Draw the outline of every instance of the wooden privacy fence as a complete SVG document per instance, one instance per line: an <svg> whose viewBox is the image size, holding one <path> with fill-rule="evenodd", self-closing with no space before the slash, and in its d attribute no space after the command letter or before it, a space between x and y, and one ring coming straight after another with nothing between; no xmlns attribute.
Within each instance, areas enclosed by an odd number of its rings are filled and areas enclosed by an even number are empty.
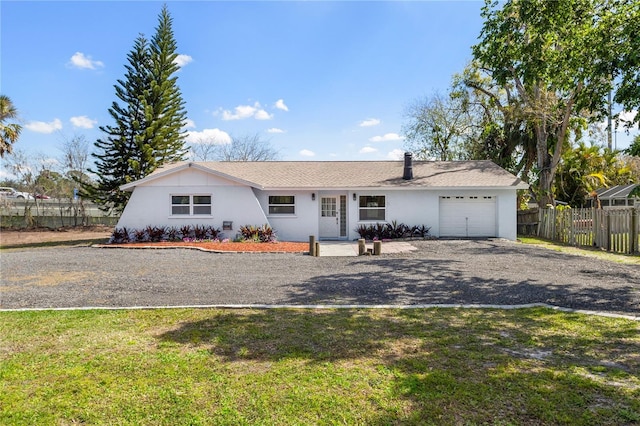
<svg viewBox="0 0 640 426"><path fill-rule="evenodd" d="M612 252L630 254L640 252L640 210L635 208L619 209L597 209L550 208L539 210L537 235L544 238L572 245L596 247Z"/></svg>

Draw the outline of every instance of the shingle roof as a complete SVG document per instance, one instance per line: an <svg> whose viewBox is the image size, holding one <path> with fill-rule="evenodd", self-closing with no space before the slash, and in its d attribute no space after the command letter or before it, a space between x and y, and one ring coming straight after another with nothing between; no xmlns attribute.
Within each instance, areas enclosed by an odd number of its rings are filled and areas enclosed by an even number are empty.
<svg viewBox="0 0 640 426"><path fill-rule="evenodd" d="M182 169L191 165L200 169L239 180L261 189L307 189L387 188L411 188L415 187L426 188L474 188L507 187L522 189L529 187L518 178L490 161L455 161L451 162L431 161L413 161L413 180L403 180L404 161L275 161L270 162L184 162L168 165L157 170L143 180L124 186L123 189L131 189L141 183L169 173L175 169Z"/></svg>
<svg viewBox="0 0 640 426"><path fill-rule="evenodd" d="M606 188L600 188L595 192L598 194L598 198L602 200L605 199L624 198L628 198L635 189L640 186L640 184L630 184L628 185L616 185L612 187Z"/></svg>

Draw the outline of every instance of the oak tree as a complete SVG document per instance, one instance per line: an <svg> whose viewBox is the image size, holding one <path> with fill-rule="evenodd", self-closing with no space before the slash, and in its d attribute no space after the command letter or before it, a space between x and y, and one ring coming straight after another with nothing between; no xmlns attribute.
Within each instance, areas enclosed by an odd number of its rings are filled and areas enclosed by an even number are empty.
<svg viewBox="0 0 640 426"><path fill-rule="evenodd" d="M573 120L588 114L595 120L607 113L607 95L613 88L613 79L617 72L616 64L611 55L617 39L608 35L611 29L606 24L612 22L608 1L568 0L559 2L542 0L509 0L499 8L497 2L486 1L482 14L485 20L478 44L473 47L474 58L486 69L490 70L492 78L500 85L513 87L521 100L525 117L532 127L536 145L536 163L539 175L539 203L543 206L553 202L552 186L563 151L567 144ZM621 4L627 3L632 0L620 0Z"/></svg>

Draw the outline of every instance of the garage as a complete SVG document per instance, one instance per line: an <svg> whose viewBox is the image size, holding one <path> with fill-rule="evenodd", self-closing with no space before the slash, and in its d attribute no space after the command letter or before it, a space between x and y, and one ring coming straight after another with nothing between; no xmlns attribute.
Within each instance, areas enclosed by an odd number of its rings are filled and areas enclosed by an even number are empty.
<svg viewBox="0 0 640 426"><path fill-rule="evenodd" d="M440 237L493 237L497 236L496 227L496 196L441 196L439 204L440 230Z"/></svg>

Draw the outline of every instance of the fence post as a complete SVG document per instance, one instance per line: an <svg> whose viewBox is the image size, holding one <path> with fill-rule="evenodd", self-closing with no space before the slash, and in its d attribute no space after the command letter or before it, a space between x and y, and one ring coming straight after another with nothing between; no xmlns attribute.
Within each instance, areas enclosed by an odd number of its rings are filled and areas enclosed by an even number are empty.
<svg viewBox="0 0 640 426"><path fill-rule="evenodd" d="M592 209L593 216L592 223L592 244L594 247L598 247L599 239L599 218L598 211L594 206Z"/></svg>
<svg viewBox="0 0 640 426"><path fill-rule="evenodd" d="M365 239L358 239L358 253L360 256L364 254L366 250Z"/></svg>
<svg viewBox="0 0 640 426"><path fill-rule="evenodd" d="M630 243L629 249L631 254L638 251L637 243L638 239L638 232L637 234L638 226L638 209L634 209L630 211L631 215L629 235Z"/></svg>
<svg viewBox="0 0 640 426"><path fill-rule="evenodd" d="M382 241L374 241L373 248L373 255L380 255L382 250Z"/></svg>
<svg viewBox="0 0 640 426"><path fill-rule="evenodd" d="M569 209L568 214L570 222L570 244L574 246L577 246L576 242L575 223L576 218L575 220L576 213L573 209Z"/></svg>
<svg viewBox="0 0 640 426"><path fill-rule="evenodd" d="M604 247L605 247L605 250L609 252L611 249L611 215L606 213L605 218L605 229L604 236L606 239Z"/></svg>
<svg viewBox="0 0 640 426"><path fill-rule="evenodd" d="M310 256L316 256L316 239L314 235L310 235L309 238L309 252Z"/></svg>

